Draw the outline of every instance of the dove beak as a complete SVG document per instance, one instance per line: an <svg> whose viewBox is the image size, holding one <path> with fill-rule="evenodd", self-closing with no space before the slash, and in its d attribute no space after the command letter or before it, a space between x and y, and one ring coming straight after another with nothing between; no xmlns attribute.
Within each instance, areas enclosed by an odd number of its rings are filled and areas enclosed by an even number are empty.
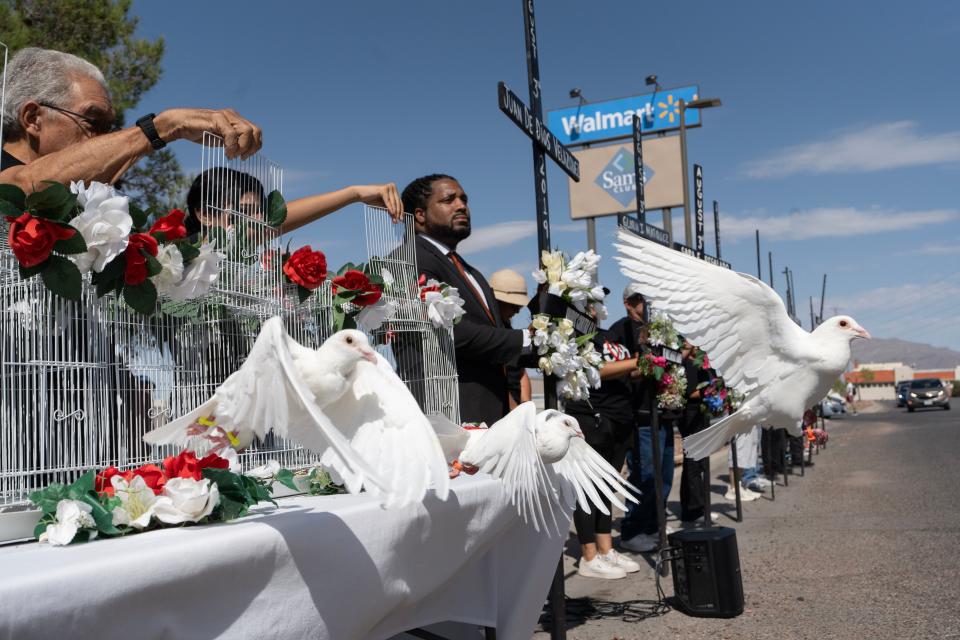
<svg viewBox="0 0 960 640"><path fill-rule="evenodd" d="M373 364L377 364L376 354L373 350L364 348L361 352L363 359Z"/></svg>
<svg viewBox="0 0 960 640"><path fill-rule="evenodd" d="M868 340L872 338L872 337L869 332L861 327L857 330L856 334L857 336Z"/></svg>

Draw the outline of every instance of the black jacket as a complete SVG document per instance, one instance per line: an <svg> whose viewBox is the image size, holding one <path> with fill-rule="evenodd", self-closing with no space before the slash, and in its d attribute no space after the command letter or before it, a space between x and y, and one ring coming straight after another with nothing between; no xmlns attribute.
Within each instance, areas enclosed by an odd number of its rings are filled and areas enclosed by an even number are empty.
<svg viewBox="0 0 960 640"><path fill-rule="evenodd" d="M508 412L507 380L503 365L516 365L522 353L523 331L504 328L494 294L482 274L464 262L464 267L477 281L495 322L491 323L480 302L475 297L469 284L459 273L449 257L443 254L435 245L418 235L416 240L417 271L428 279L435 279L457 288L464 301L465 314L453 328L460 400L460 415L463 422L486 422L489 426ZM399 349L413 348L417 346L400 344ZM398 358L398 362L411 362L409 358Z"/></svg>

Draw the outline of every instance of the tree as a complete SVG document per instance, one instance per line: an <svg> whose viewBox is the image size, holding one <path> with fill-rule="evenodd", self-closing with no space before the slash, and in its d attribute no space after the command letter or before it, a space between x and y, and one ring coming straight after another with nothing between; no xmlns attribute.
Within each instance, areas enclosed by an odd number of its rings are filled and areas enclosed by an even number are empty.
<svg viewBox="0 0 960 640"><path fill-rule="evenodd" d="M132 0L0 0L0 31L12 53L27 46L38 46L68 52L88 60L102 70L108 84L119 124L124 125L126 112L136 106L145 92L158 82L162 74L160 63L166 46L162 37L152 40L133 37L140 19L129 15ZM188 183L172 151L165 149L145 157L125 174L122 185L125 193L143 209L156 211L181 206Z"/></svg>

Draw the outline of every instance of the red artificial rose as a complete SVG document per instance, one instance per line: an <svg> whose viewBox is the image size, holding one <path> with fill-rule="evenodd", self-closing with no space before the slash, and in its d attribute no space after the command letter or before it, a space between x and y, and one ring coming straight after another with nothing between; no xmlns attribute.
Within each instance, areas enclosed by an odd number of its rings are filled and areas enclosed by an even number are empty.
<svg viewBox="0 0 960 640"><path fill-rule="evenodd" d="M368 276L362 271L351 269L333 279L333 283L332 290L335 295L340 288L357 293L351 301L354 304L361 307L375 304L382 297L382 291L380 287L370 282Z"/></svg>
<svg viewBox="0 0 960 640"><path fill-rule="evenodd" d="M164 233L166 241L170 242L186 238L187 232L184 222L185 213L178 209L174 209L167 215L156 220L149 230L149 234L160 233Z"/></svg>
<svg viewBox="0 0 960 640"><path fill-rule="evenodd" d="M25 211L21 216L15 218L11 216L5 217L10 224L8 242L11 249L21 266L28 268L39 265L48 259L57 241L72 238L76 230L42 218L35 217Z"/></svg>
<svg viewBox="0 0 960 640"><path fill-rule="evenodd" d="M420 300L425 301L426 294L430 292L441 292L442 290L439 285L432 285L428 286L421 286L420 293Z"/></svg>
<svg viewBox="0 0 960 640"><path fill-rule="evenodd" d="M164 471L154 464L147 464L124 474L128 480L132 480L132 476L139 476L143 478L147 486L157 495L161 493L168 478Z"/></svg>
<svg viewBox="0 0 960 640"><path fill-rule="evenodd" d="M289 256L283 266L283 272L291 282L310 290L314 290L321 286L327 277L327 266L326 259L323 253L319 251L314 251L307 245L299 249Z"/></svg>
<svg viewBox="0 0 960 640"><path fill-rule="evenodd" d="M706 370L710 368L710 362L708 357L707 354L704 354L703 359L703 363L702 368Z"/></svg>
<svg viewBox="0 0 960 640"><path fill-rule="evenodd" d="M115 492L111 480L112 477L121 473L117 467L113 466L109 466L95 476L95 491L98 493L104 493L110 496L113 496Z"/></svg>
<svg viewBox="0 0 960 640"><path fill-rule="evenodd" d="M192 478L196 480L202 479L201 467L198 460L193 452L189 451L184 451L176 456L170 456L164 459L163 464L167 474L171 478L179 477L186 478Z"/></svg>
<svg viewBox="0 0 960 640"><path fill-rule="evenodd" d="M153 236L143 233L136 233L130 235L127 247L125 251L126 263L124 282L128 285L140 285L147 277L146 259L141 250L152 256L156 256L158 252L158 241Z"/></svg>
<svg viewBox="0 0 960 640"><path fill-rule="evenodd" d="M164 459L163 464L169 478L181 477L197 480L202 479L202 468L213 468L228 469L230 465L229 461L213 453L198 460L193 451L184 451L176 456L170 456Z"/></svg>

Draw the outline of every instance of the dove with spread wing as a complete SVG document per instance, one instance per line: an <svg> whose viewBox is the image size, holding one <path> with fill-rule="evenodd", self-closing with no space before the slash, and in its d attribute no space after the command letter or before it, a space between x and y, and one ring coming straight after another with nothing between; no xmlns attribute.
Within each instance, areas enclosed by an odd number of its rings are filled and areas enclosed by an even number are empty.
<svg viewBox="0 0 960 640"><path fill-rule="evenodd" d="M800 422L805 409L817 403L827 393L849 362L851 340L871 337L852 317L840 315L827 319L811 332L805 331L789 317L782 301L774 290L757 278L723 268L620 230L618 234L618 260L623 274L638 285L648 301L668 316L678 331L707 353L714 367L723 377L727 385L745 393L745 400L736 412L717 421L707 429L685 438L683 444L687 457L701 459L722 448L735 435L748 432L755 424L786 429L793 435L801 435Z"/></svg>
<svg viewBox="0 0 960 640"><path fill-rule="evenodd" d="M321 456L321 462L336 472L352 494L364 489L382 497L385 506L401 506L422 500L429 488L445 500L449 486L446 462L434 431L415 400L386 360L371 347L364 333L354 330L338 331L315 350L300 345L286 333L281 317L267 319L244 364L221 384L210 399L182 417L145 434L143 440L153 445L176 443L200 452L228 447L242 449L271 431L298 443Z"/></svg>
<svg viewBox="0 0 960 640"><path fill-rule="evenodd" d="M520 516L538 531L550 521L555 529L559 529L557 514L572 512L576 501L586 513L591 513L591 503L604 514L610 513L600 496L601 492L614 505L626 511L626 507L620 497L637 503L630 489L638 495L640 491L624 480L616 470L586 442L576 420L556 410L547 410L537 414L534 402L525 402L487 429L464 429L443 419L431 418L448 460L456 460L456 465L471 473L477 472L488 473L501 480Z"/></svg>

